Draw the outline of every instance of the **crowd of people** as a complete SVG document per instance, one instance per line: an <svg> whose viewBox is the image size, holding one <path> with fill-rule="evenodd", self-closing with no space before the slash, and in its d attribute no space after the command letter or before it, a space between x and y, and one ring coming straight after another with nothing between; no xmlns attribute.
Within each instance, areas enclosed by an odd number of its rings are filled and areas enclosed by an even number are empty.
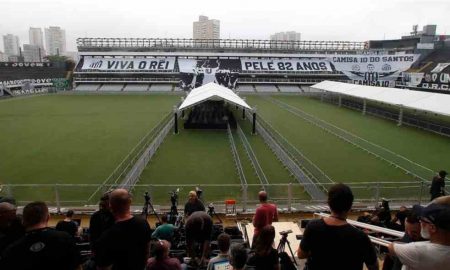
<svg viewBox="0 0 450 270"><path fill-rule="evenodd" d="M132 196L126 189L115 189L101 197L98 211L91 216L89 227L89 238L91 254L88 260L82 257L76 243L81 231L79 224L73 219L73 211L68 211L64 219L58 222L55 228L49 227L50 214L47 205L43 202L31 202L24 207L21 217L17 216L16 206L11 202L0 202L0 269L98 269L160 270L173 269L205 269L209 270L228 269L276 269L296 269L290 259L284 261L278 250L274 248L275 230L271 223L278 221L277 206L268 202L268 194L262 190L258 195L260 203L253 218L254 236L251 240L251 246L243 242L233 243L232 235L222 232L213 240L213 221L195 191L189 192L189 198L184 208L184 227L186 257L182 259L172 256L171 252L175 233L181 229L168 222L167 216L162 216L160 225L153 231L146 219L131 213ZM328 189L328 203L331 213L329 217L310 221L306 227L296 254L299 259L306 259L305 269L363 269L364 265L370 270L379 269L378 247L373 245L367 233L350 225L347 220L353 204L354 197L350 188L343 184L337 184ZM401 208L392 220L390 211L387 201L382 203L385 211L379 211L378 217L388 224L399 224L398 230L405 230L404 236L391 244L384 259L383 269L427 269L440 270L449 269L450 261L450 196L436 196L431 203L426 206L415 205L412 209ZM213 257L211 247L214 243L219 252Z"/></svg>

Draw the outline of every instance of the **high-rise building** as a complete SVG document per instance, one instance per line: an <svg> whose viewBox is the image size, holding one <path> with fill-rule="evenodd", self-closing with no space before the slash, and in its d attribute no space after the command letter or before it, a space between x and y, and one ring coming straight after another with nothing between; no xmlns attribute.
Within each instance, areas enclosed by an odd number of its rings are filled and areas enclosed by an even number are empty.
<svg viewBox="0 0 450 270"><path fill-rule="evenodd" d="M197 21L193 22L193 38L196 39L220 39L220 20L210 19L206 16L199 16L199 21Z"/></svg>
<svg viewBox="0 0 450 270"><path fill-rule="evenodd" d="M59 27L53 26L48 27L50 28L45 28L45 40L47 52L47 54L52 55L59 55L63 54L66 50L66 43L65 30L64 30Z"/></svg>
<svg viewBox="0 0 450 270"><path fill-rule="evenodd" d="M43 50L44 48L44 42L43 33L41 28L38 28L30 27L29 32L29 44L31 45L35 45L39 47Z"/></svg>
<svg viewBox="0 0 450 270"><path fill-rule="evenodd" d="M42 52L40 47L36 45L26 44L24 44L23 47L23 53L24 61L27 62L41 62L43 57Z"/></svg>
<svg viewBox="0 0 450 270"><path fill-rule="evenodd" d="M288 31L286 32L279 32L274 34L270 36L270 40L283 41L300 41L301 39L301 33L298 33L294 31Z"/></svg>
<svg viewBox="0 0 450 270"><path fill-rule="evenodd" d="M13 34L8 34L3 36L4 47L5 53L8 57L11 56L19 56L20 54L20 45L18 36L12 35Z"/></svg>
<svg viewBox="0 0 450 270"><path fill-rule="evenodd" d="M0 51L0 62L7 62L8 60L8 56L4 53Z"/></svg>

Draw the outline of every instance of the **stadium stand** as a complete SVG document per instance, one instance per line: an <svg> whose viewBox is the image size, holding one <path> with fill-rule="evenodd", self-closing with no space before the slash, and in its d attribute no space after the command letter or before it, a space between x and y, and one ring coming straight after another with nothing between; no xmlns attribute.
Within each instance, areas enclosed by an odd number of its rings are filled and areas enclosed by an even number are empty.
<svg viewBox="0 0 450 270"><path fill-rule="evenodd" d="M254 85L248 84L243 84L239 86L238 91L241 92L255 92L255 90Z"/></svg>
<svg viewBox="0 0 450 270"><path fill-rule="evenodd" d="M130 92L134 91L137 92L141 92L148 91L148 90L150 86L149 84L128 84L124 87L123 91L128 92L126 91Z"/></svg>
<svg viewBox="0 0 450 270"><path fill-rule="evenodd" d="M96 91L100 88L101 84L78 84L75 89L77 91Z"/></svg>
<svg viewBox="0 0 450 270"><path fill-rule="evenodd" d="M298 86L290 85L278 85L278 87L280 91L280 92L291 93L297 93L301 91L301 90Z"/></svg>
<svg viewBox="0 0 450 270"><path fill-rule="evenodd" d="M149 89L149 91L154 92L171 92L173 89L173 85L169 84L152 84Z"/></svg>
<svg viewBox="0 0 450 270"><path fill-rule="evenodd" d="M272 92L278 92L278 87L277 89L276 85L270 84L266 84L268 85L259 85L255 86L256 92L265 92L263 93Z"/></svg>
<svg viewBox="0 0 450 270"><path fill-rule="evenodd" d="M99 91L106 91L117 92L122 91L123 87L124 89L124 84L103 84L99 89Z"/></svg>

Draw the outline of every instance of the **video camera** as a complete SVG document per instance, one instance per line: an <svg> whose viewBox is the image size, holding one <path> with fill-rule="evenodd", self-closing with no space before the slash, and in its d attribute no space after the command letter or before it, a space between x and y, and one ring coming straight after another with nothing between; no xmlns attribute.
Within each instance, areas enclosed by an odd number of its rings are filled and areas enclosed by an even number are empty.
<svg viewBox="0 0 450 270"><path fill-rule="evenodd" d="M169 191L170 199L172 206L176 206L178 203L178 194L180 190L178 187L177 189L170 192Z"/></svg>
<svg viewBox="0 0 450 270"><path fill-rule="evenodd" d="M197 196L200 201L201 199L201 195L202 197L203 190L202 190L198 187L196 187L195 190Z"/></svg>
<svg viewBox="0 0 450 270"><path fill-rule="evenodd" d="M148 192L145 192L144 195L145 202L147 205L150 201L150 196Z"/></svg>
<svg viewBox="0 0 450 270"><path fill-rule="evenodd" d="M278 233L283 236L286 236L294 231L290 230L285 230L287 231L282 231Z"/></svg>

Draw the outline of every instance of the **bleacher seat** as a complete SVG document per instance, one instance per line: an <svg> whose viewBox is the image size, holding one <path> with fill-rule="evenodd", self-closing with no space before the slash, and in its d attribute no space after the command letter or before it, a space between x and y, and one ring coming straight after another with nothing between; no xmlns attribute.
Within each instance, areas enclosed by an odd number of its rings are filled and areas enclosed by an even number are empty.
<svg viewBox="0 0 450 270"><path fill-rule="evenodd" d="M252 85L242 84L244 85L239 85L239 87L237 91L242 92L255 92L254 86Z"/></svg>
<svg viewBox="0 0 450 270"><path fill-rule="evenodd" d="M127 84L123 90L124 91L132 91L139 92L148 91L148 90L150 86L149 84Z"/></svg>
<svg viewBox="0 0 450 270"><path fill-rule="evenodd" d="M149 91L154 92L171 92L173 89L173 85L171 84L152 84L149 90Z"/></svg>
<svg viewBox="0 0 450 270"><path fill-rule="evenodd" d="M278 87L280 91L280 92L289 93L297 93L301 91L301 90L298 86L294 85L278 85Z"/></svg>
<svg viewBox="0 0 450 270"><path fill-rule="evenodd" d="M108 91L115 92L122 91L124 84L104 84L100 87L99 91Z"/></svg>
<svg viewBox="0 0 450 270"><path fill-rule="evenodd" d="M259 85L255 86L256 90L256 92L268 92L266 93L273 92L278 92L278 90L276 86L274 85L269 84L265 85Z"/></svg>
<svg viewBox="0 0 450 270"><path fill-rule="evenodd" d="M100 86L100 84L79 84L79 86L78 84L74 90L77 91L97 91Z"/></svg>

